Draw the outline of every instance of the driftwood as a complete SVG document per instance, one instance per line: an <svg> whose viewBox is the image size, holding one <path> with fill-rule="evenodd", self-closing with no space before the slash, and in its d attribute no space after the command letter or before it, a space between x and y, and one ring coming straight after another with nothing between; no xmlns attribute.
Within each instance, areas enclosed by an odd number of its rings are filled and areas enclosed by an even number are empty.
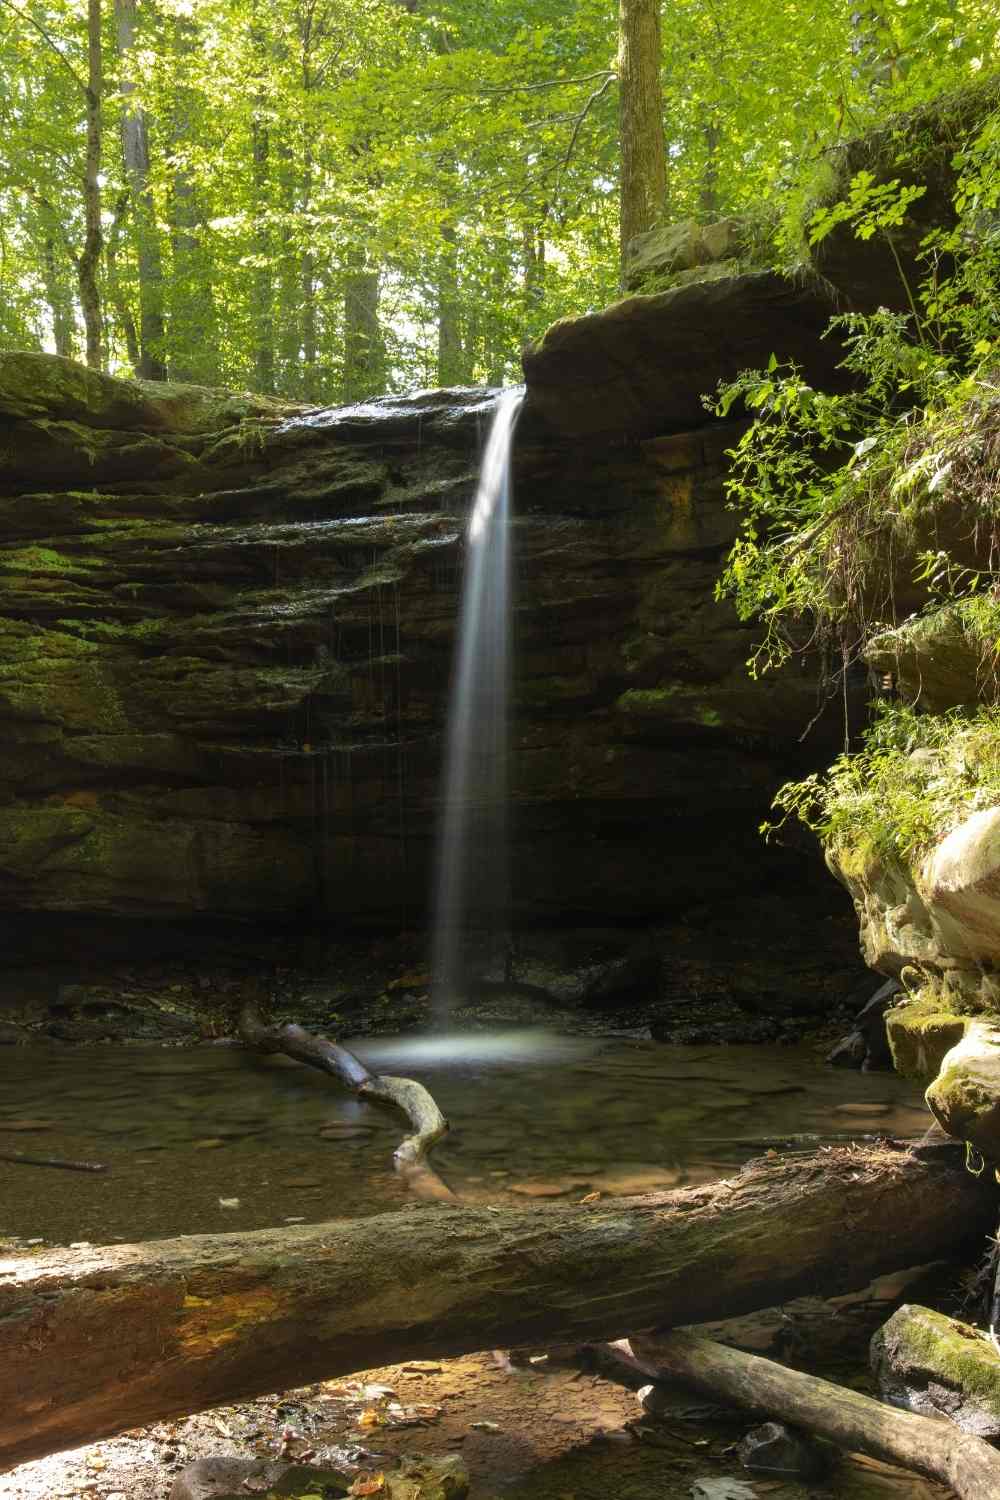
<svg viewBox="0 0 1000 1500"><path fill-rule="evenodd" d="M653 1367L657 1380L677 1380L704 1393L797 1425L835 1442L839 1447L901 1466L950 1487L961 1500L1000 1500L1000 1452L947 1421L920 1416L885 1405L858 1392L785 1367L764 1358L734 1350L694 1333L678 1331L659 1337L638 1337L631 1342L644 1365Z"/></svg>
<svg viewBox="0 0 1000 1500"><path fill-rule="evenodd" d="M240 1012L239 1035L246 1045L259 1052L282 1054L327 1073L362 1098L394 1107L403 1113L413 1127L413 1133L402 1141L394 1153L394 1167L413 1191L423 1198L449 1201L455 1196L427 1161L427 1153L448 1130L448 1122L427 1090L415 1080L374 1074L350 1051L324 1037L314 1035L297 1025L270 1026L255 1001L248 1001Z"/></svg>
<svg viewBox="0 0 1000 1500"><path fill-rule="evenodd" d="M107 1164L48 1157L43 1157L17 1151L3 1150L0 1154L0 1160L20 1164L92 1173L101 1173L108 1170Z"/></svg>
<svg viewBox="0 0 1000 1500"><path fill-rule="evenodd" d="M19 1256L0 1262L0 1469L146 1422L411 1357L438 1358L494 1347L619 1339L639 1329L737 1315L808 1292L849 1290L888 1270L981 1248L995 1221L991 1186L956 1167L950 1150L920 1155L884 1146L824 1149L810 1158L756 1162L732 1179L633 1200L519 1209L423 1203L367 1219Z"/></svg>

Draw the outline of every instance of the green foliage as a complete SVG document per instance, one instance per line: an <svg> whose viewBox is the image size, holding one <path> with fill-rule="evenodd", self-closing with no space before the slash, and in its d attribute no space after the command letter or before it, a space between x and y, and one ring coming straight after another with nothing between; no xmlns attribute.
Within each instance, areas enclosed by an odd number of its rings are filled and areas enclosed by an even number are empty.
<svg viewBox="0 0 1000 1500"><path fill-rule="evenodd" d="M722 417L741 407L754 419L734 450L728 495L742 522L717 592L733 598L741 618L761 620L765 634L750 666L755 671L782 661L815 631L838 650L844 667L859 655L872 632L895 622L898 596L921 595L930 604L977 590L990 570L926 544L941 508L965 507L990 552L989 528L1000 524L995 435L1000 404L996 375L1000 308L1000 233L994 227L1000 195L1000 114L991 114L960 151L954 227L929 234L922 245L925 278L915 289L904 283L912 308L910 316L886 311L834 318L829 332L843 342L845 389L833 394L813 389L798 369L771 364L767 370L747 372L720 390L711 408ZM856 177L842 201L812 214L812 236L818 240L845 222L860 239L895 233L921 192L893 177L880 184L866 171Z"/></svg>
<svg viewBox="0 0 1000 1500"><path fill-rule="evenodd" d="M110 0L105 6L104 248L99 271L111 368L127 371L143 353L160 360L171 378L275 390L295 399L337 400L360 382L365 393L439 381L517 379L519 347L556 319L599 307L617 293L617 16L605 0L322 0L136 0L136 44L122 57ZM966 82L990 51L997 23L976 0L910 0L869 24L867 7L840 0L818 7L794 0L672 0L664 9L663 110L668 145L670 218L712 219L736 212L761 225L752 263L771 257L772 215L759 212L804 178L822 178L830 144L951 84ZM77 273L83 234L85 14L70 0L0 4L0 347L83 349ZM119 138L129 110L142 112L150 162L141 190L123 164ZM163 328L142 327L150 306L159 310ZM949 315L961 320L964 303L956 294ZM809 212L832 200L818 190Z"/></svg>
<svg viewBox="0 0 1000 1500"><path fill-rule="evenodd" d="M957 710L941 715L922 715L902 704L880 704L860 751L839 757L826 773L784 785L775 799L774 808L783 815L778 822L763 824L762 831L773 835L792 817L813 831L829 850L863 860L873 857L886 862L908 862L919 858L973 811L1000 803L1000 707L983 708L970 717Z"/></svg>

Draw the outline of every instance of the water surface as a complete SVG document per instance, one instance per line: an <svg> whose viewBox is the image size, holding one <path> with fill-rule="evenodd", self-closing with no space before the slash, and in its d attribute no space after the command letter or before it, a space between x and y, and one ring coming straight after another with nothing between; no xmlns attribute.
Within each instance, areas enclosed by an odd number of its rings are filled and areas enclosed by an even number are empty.
<svg viewBox="0 0 1000 1500"><path fill-rule="evenodd" d="M55 1242L133 1240L371 1214L403 1204L407 1194L391 1170L391 1155L403 1131L396 1112L360 1102L314 1069L228 1047L204 1046L188 1050L134 1046L96 1049L7 1048L0 1057L0 1148L108 1163L106 1175L81 1174L0 1162L0 1232ZM535 1032L502 1032L443 1038L358 1041L354 1049L377 1069L421 1078L452 1121L452 1133L435 1153L436 1166L455 1189L471 1199L502 1204L548 1198L627 1194L721 1177L764 1149L879 1134L917 1137L929 1123L918 1087L891 1074L834 1072L809 1048L731 1047L679 1048L652 1042L582 1040Z"/></svg>

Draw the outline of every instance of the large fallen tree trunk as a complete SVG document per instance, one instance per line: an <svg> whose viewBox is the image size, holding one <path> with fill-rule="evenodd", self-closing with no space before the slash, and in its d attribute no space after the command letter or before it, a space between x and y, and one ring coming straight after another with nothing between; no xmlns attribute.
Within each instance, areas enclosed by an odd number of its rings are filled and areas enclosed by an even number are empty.
<svg viewBox="0 0 1000 1500"><path fill-rule="evenodd" d="M365 1219L236 1234L188 1237L123 1246L56 1251L0 1261L0 1469L141 1423L372 1366L415 1357L441 1357L498 1346L619 1338L641 1328L738 1314L806 1292L847 1290L884 1271L980 1247L994 1224L994 1196L987 1184L956 1168L949 1147L923 1157L884 1145L866 1149L832 1148L803 1159L757 1162L734 1179L629 1201L519 1209L425 1204Z"/></svg>
<svg viewBox="0 0 1000 1500"><path fill-rule="evenodd" d="M701 1392L803 1427L830 1440L849 1451L863 1453L916 1472L949 1486L961 1500L996 1500L1000 1495L1000 1452L950 1422L897 1410L858 1392L728 1347L686 1330L659 1337L636 1339L636 1351L645 1365L654 1367L656 1379L681 1381Z"/></svg>

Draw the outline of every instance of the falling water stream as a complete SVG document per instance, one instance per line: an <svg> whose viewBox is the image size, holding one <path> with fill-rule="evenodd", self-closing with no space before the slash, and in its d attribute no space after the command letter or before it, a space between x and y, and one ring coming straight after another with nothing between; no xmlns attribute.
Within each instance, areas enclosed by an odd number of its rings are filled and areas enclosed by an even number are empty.
<svg viewBox="0 0 1000 1500"><path fill-rule="evenodd" d="M450 705L439 842L432 967L437 1014L443 1020L464 989L467 934L475 926L500 945L506 942L509 899L507 820L508 784L508 706L510 671L510 480L512 437L524 394L518 388L502 393L490 430L467 532L461 609Z"/></svg>

